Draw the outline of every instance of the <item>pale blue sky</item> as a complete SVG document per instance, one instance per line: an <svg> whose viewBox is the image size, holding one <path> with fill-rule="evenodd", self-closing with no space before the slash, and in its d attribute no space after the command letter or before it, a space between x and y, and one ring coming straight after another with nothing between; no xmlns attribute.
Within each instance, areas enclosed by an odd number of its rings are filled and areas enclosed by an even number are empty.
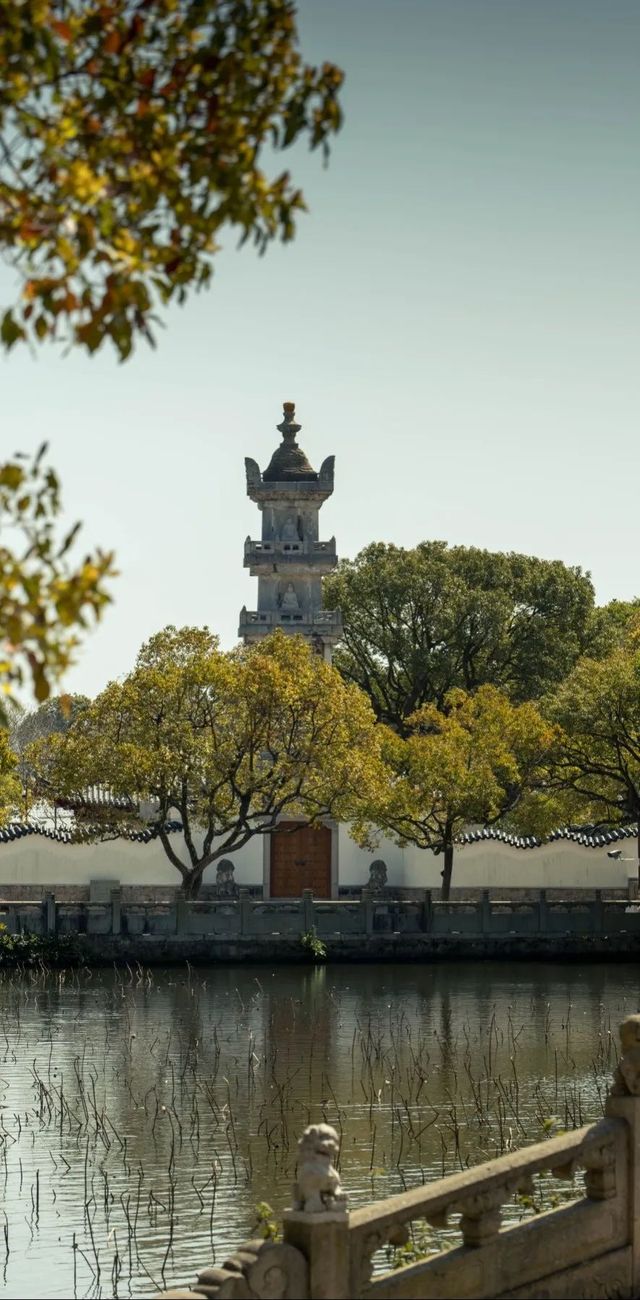
<svg viewBox="0 0 640 1300"><path fill-rule="evenodd" d="M169 313L155 353L143 345L123 367L107 353L94 357L15 353L1 362L5 452L33 448L46 437L63 480L68 519L85 519L84 541L115 547L122 577L114 584L115 604L87 643L66 686L91 692L128 669L142 640L168 622L208 624L231 646L241 605L254 606L257 585L242 571L243 538L259 534L259 514L245 496L243 457L249 454L265 466L276 444L282 399L296 400L301 444L314 464L336 453L336 494L323 510L325 537L336 533L340 555L351 556L373 538L410 546L424 538L534 553L590 568L600 600L638 595L638 343L640 179L638 165L640 5L630 0L302 0L299 22L307 58L335 60L346 69L345 122L326 171L319 157L289 153L286 160L306 190L310 208L293 245L272 248L262 260L229 237L210 292ZM8 301L8 275L1 274L0 299Z"/></svg>

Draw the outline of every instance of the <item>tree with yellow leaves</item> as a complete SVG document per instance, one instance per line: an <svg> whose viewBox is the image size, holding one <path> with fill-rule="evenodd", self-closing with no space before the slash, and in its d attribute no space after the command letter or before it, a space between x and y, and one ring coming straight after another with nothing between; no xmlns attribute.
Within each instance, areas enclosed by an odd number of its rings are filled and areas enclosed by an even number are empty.
<svg viewBox="0 0 640 1300"><path fill-rule="evenodd" d="M19 275L18 304L4 313L0 334L6 348L26 339L65 338L93 352L107 339L123 360L141 335L151 342L157 308L209 283L223 227L233 226L262 253L273 239L291 240L305 200L286 169L268 177L263 162L300 138L328 153L328 141L342 121L338 98L343 73L330 62L316 68L304 62L298 47L295 6L290 0L28 0L0 0L0 245Z"/></svg>
<svg viewBox="0 0 640 1300"><path fill-rule="evenodd" d="M55 470L45 462L46 444L32 460L20 455L0 466L0 643L0 686L6 698L15 686L29 678L38 702L47 699L52 685L72 663L80 634L92 619L99 618L110 599L104 583L113 572L113 556L100 550L73 565L69 556L80 525L58 535L57 524L61 509L60 486ZM0 721L6 725L4 714Z"/></svg>
<svg viewBox="0 0 640 1300"><path fill-rule="evenodd" d="M385 728L384 754L393 776L380 805L370 809L370 820L402 845L410 843L443 855L442 898L449 898L456 838L472 823L487 825L509 816L513 819L520 804L529 796L528 818L536 817L537 830L552 825L557 814L553 803L546 801L544 787L547 766L558 740L557 728L543 718L534 703L513 704L503 692L485 684L472 695L458 688L448 692L441 707L425 704L406 721L411 733L405 737Z"/></svg>
<svg viewBox="0 0 640 1300"><path fill-rule="evenodd" d="M22 788L21 783L16 774L17 758L11 747L8 734L5 729L0 728L0 825L4 825L9 820L15 816L21 802Z"/></svg>
<svg viewBox="0 0 640 1300"><path fill-rule="evenodd" d="M385 773L380 754L382 735L366 697L314 654L302 638L275 633L254 646L224 653L207 629L168 627L142 647L133 671L121 682L110 684L87 709L80 711L65 734L53 735L31 747L27 755L40 795L53 799L70 796L84 786L102 783L135 802L153 801L153 821L168 859L179 873L186 896L197 897L205 870L212 862L243 847L254 835L271 833L285 814L307 825L328 817L357 824L363 808L380 800ZM184 852L180 853L166 829L167 821L178 818L182 826ZM119 827L106 816L103 830L111 836Z"/></svg>

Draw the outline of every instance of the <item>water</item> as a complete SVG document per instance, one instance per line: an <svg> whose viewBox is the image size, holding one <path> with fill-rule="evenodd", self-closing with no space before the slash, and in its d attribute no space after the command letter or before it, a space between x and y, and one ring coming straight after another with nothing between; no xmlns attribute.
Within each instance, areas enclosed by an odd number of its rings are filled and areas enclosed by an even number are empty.
<svg viewBox="0 0 640 1300"><path fill-rule="evenodd" d="M546 1132L599 1117L615 1056L617 1022L639 1006L634 965L536 965L472 962L440 965L177 969L20 977L7 974L0 980L0 1182L5 1181L0 1223L0 1269L7 1297L152 1295L156 1289L190 1281L196 1271L250 1234L259 1202L269 1202L277 1216L289 1201L297 1138L306 1124L323 1119L337 1126L342 1136L341 1171L352 1205L386 1195L541 1138Z"/></svg>

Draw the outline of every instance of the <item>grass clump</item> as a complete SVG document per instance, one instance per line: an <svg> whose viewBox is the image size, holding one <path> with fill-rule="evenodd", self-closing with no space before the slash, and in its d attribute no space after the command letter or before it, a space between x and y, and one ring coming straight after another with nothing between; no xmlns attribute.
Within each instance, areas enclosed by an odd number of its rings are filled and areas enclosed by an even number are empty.
<svg viewBox="0 0 640 1300"><path fill-rule="evenodd" d="M41 936L29 932L17 933L10 933L5 924L0 923L0 967L27 967L42 966L54 968L78 966L81 960L81 953L76 936L72 934L60 936L49 935Z"/></svg>
<svg viewBox="0 0 640 1300"><path fill-rule="evenodd" d="M327 948L325 943L319 939L314 929L306 932L301 936L300 943L303 949L316 961L321 961L326 959L327 953Z"/></svg>

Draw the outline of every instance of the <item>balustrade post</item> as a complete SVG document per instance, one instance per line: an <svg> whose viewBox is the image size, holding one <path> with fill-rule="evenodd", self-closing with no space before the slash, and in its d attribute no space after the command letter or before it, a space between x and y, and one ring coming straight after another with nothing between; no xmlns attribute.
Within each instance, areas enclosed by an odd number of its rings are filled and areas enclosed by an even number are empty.
<svg viewBox="0 0 640 1300"><path fill-rule="evenodd" d="M424 896L422 914L422 928L423 932L428 934L432 932L433 910L432 892L429 888L424 891Z"/></svg>
<svg viewBox="0 0 640 1300"><path fill-rule="evenodd" d="M339 1146L338 1134L327 1124L317 1124L306 1128L298 1144L297 1176L293 1191L293 1208L285 1211L283 1217L283 1239L285 1244L302 1252L308 1263L308 1294L311 1300L348 1300L353 1295L350 1284L349 1219L345 1194L333 1162L337 1157Z"/></svg>
<svg viewBox="0 0 640 1300"><path fill-rule="evenodd" d="M538 929L540 933L544 934L548 932L548 919L547 890L542 888L539 892L538 907Z"/></svg>
<svg viewBox="0 0 640 1300"><path fill-rule="evenodd" d="M602 890L598 889L595 892L594 917L594 927L596 934L601 935L604 931L604 910Z"/></svg>
<svg viewBox="0 0 640 1300"><path fill-rule="evenodd" d="M175 929L176 935L180 936L185 934L187 929L188 911L188 903L182 892L177 892L175 900Z"/></svg>
<svg viewBox="0 0 640 1300"><path fill-rule="evenodd" d="M489 934L491 931L491 907L490 892L487 888L482 891L481 906L481 929L483 934Z"/></svg>
<svg viewBox="0 0 640 1300"><path fill-rule="evenodd" d="M119 887L110 891L111 909L111 932L112 936L119 936L121 933L121 914L122 892Z"/></svg>
<svg viewBox="0 0 640 1300"><path fill-rule="evenodd" d="M368 935L373 933L374 923L374 901L368 888L364 887L361 891L360 905L361 921L361 932Z"/></svg>
<svg viewBox="0 0 640 1300"><path fill-rule="evenodd" d="M57 931L57 910L55 896L53 892L46 892L43 901L44 923L44 928L47 935L55 935Z"/></svg>
<svg viewBox="0 0 640 1300"><path fill-rule="evenodd" d="M301 906L302 912L302 924L304 933L308 933L314 930L315 913L314 904L313 891L309 889L303 889Z"/></svg>
<svg viewBox="0 0 640 1300"><path fill-rule="evenodd" d="M624 1119L628 1126L628 1211L629 1239L631 1246L631 1295L640 1295L640 1015L631 1015L620 1025L622 1054L614 1073L614 1082L606 1100L605 1113L608 1117Z"/></svg>
<svg viewBox="0 0 640 1300"><path fill-rule="evenodd" d="M239 898L240 920L240 932L241 936L249 935L251 931L251 917L252 913L250 896L248 888L240 887L238 896Z"/></svg>

